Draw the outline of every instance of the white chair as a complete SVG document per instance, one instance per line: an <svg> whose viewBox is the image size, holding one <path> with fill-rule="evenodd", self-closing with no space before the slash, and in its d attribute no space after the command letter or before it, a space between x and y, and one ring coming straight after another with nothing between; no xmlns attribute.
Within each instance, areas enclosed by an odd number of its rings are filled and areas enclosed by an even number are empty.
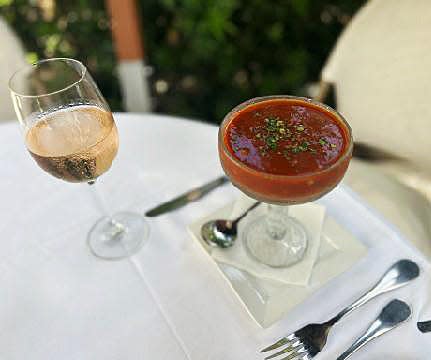
<svg viewBox="0 0 431 360"><path fill-rule="evenodd" d="M5 121L11 121L16 119L16 117L9 94L8 83L10 76L21 67L25 65L25 58L23 49L20 42L11 29L7 25L4 20L0 17L0 42L1 46L0 57L0 122Z"/></svg>
<svg viewBox="0 0 431 360"><path fill-rule="evenodd" d="M429 153L431 146L431 42L431 0L371 0L356 14L339 39L322 72L322 80L325 88L329 82L335 86L337 108L348 120L352 127L355 140L366 143L404 158L409 162L404 163L392 162L371 164L354 160L345 180L370 203L399 228L417 247L431 258L431 210L429 200L431 196L431 157Z"/></svg>

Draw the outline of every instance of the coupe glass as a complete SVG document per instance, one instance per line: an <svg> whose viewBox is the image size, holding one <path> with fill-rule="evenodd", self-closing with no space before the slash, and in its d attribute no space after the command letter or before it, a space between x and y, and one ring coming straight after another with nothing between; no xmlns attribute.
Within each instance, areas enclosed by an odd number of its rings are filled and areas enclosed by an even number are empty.
<svg viewBox="0 0 431 360"><path fill-rule="evenodd" d="M288 205L300 204L316 200L332 190L342 179L346 171L352 155L353 142L349 125L339 113L326 105L306 98L281 95L282 96L270 96L251 99L239 105L226 115L219 129L218 142L219 155L222 167L232 183L247 195L257 200L268 204L268 213L247 224L243 234L243 241L249 255L258 261L272 267L287 267L301 260L307 247L308 237L306 227L288 214ZM348 143L344 152L336 162L327 168L309 173L297 175L279 175L256 170L248 166L232 155L226 145L225 139L228 126L237 113L257 104L282 99L295 101L296 105L313 106L314 110L320 111L325 114L330 114L339 120L339 125L344 128Z"/></svg>
<svg viewBox="0 0 431 360"><path fill-rule="evenodd" d="M32 157L42 169L56 177L69 182L89 184L98 204L105 213L91 228L87 239L90 249L95 256L106 259L120 259L131 255L139 250L148 238L149 228L142 216L129 212L110 214L95 187L96 179L109 169L118 149L118 132L108 105L85 66L80 61L64 58L56 58L41 61L18 70L10 79L9 86L14 107L22 128L26 146Z"/></svg>

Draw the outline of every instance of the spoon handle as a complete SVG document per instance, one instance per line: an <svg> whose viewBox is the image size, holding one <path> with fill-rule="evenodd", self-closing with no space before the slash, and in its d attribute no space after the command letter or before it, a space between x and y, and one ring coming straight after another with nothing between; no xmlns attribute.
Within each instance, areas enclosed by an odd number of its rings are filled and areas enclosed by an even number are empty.
<svg viewBox="0 0 431 360"><path fill-rule="evenodd" d="M261 204L261 202L256 202L247 209L238 217L233 221L232 220L232 225L235 225L241 220L252 210Z"/></svg>
<svg viewBox="0 0 431 360"><path fill-rule="evenodd" d="M344 352L336 360L344 360L350 357L354 353L360 349L373 339L383 334L390 329L382 329L380 323L377 319L364 334L360 337ZM375 335L380 331L379 334Z"/></svg>

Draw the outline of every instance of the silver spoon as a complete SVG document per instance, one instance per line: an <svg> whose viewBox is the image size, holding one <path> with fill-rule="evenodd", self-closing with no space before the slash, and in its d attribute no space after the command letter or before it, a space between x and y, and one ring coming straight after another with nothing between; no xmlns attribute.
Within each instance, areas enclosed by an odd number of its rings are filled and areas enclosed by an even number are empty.
<svg viewBox="0 0 431 360"><path fill-rule="evenodd" d="M256 202L251 206L242 214L235 219L231 220L222 219L214 220L209 221L202 226L201 231L201 235L205 242L212 247L216 247L227 248L233 245L234 241L236 240L237 234L238 229L237 228L239 221L245 217L248 213L259 205L260 205L260 202Z"/></svg>
<svg viewBox="0 0 431 360"><path fill-rule="evenodd" d="M411 317L411 309L405 302L398 300L393 300L385 306L380 314L374 322L370 326L365 333L354 342L351 347L338 357L337 360L343 360L348 358L355 352L364 346L370 341L380 336L393 329Z"/></svg>

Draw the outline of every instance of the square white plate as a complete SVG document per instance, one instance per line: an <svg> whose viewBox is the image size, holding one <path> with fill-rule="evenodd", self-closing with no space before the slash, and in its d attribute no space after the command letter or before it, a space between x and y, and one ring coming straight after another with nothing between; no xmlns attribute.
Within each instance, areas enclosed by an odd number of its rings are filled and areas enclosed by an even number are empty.
<svg viewBox="0 0 431 360"><path fill-rule="evenodd" d="M323 226L319 256L314 266L308 286L287 285L276 281L259 278L237 268L214 260L211 256L211 249L202 239L200 233L201 226L210 219L227 218L231 215L235 202L232 203L189 225L188 229L193 238L200 243L205 251L217 264L221 272L230 284L248 312L257 323L263 327L268 327L283 317L286 313L336 276L347 270L367 254L367 248L331 217L327 215Z"/></svg>

